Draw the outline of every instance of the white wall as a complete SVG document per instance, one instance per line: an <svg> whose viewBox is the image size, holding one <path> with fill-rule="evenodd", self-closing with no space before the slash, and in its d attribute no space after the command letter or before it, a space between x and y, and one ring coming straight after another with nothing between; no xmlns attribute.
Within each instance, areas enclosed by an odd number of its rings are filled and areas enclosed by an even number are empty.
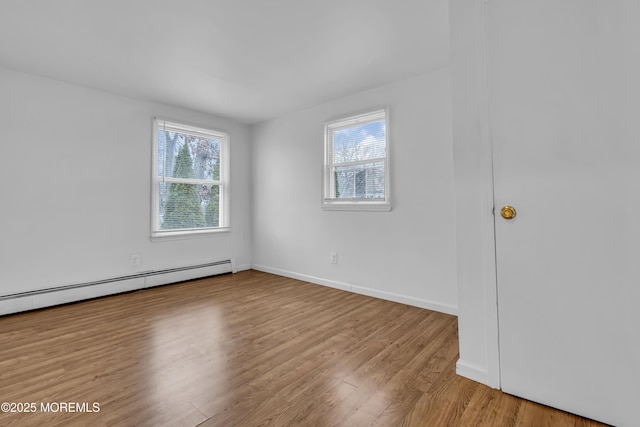
<svg viewBox="0 0 640 427"><path fill-rule="evenodd" d="M312 108L292 113L256 126L253 133L253 179L254 268L451 313L457 310L454 195L451 143L451 92L449 68L442 68L426 74L350 96ZM353 212L323 211L320 206L323 145L323 122L334 117L363 111L388 105L390 121L392 212ZM338 265L329 264L330 251L338 251Z"/></svg>
<svg viewBox="0 0 640 427"><path fill-rule="evenodd" d="M135 100L99 91L11 71L0 69L0 101L1 135L0 180L2 236L0 240L0 295L95 280L150 270L202 263L235 257L240 266L249 266L251 253L250 190L251 181L249 131L247 127L233 121L162 105ZM231 136L231 233L203 238L157 242L150 242L151 122L155 115L228 131ZM142 263L138 268L128 265L131 253L141 253Z"/></svg>

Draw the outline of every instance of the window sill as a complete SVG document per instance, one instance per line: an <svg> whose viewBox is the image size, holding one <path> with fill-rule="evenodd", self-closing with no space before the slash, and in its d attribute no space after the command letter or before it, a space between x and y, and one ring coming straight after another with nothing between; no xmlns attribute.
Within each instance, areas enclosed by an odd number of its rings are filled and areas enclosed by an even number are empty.
<svg viewBox="0 0 640 427"><path fill-rule="evenodd" d="M157 242L179 240L189 239L210 237L223 234L227 234L231 231L230 227L221 227L213 229L197 230L182 231L152 232L151 237L151 242Z"/></svg>
<svg viewBox="0 0 640 427"><path fill-rule="evenodd" d="M391 204L382 202L324 202L321 206L322 210L333 211L391 211Z"/></svg>

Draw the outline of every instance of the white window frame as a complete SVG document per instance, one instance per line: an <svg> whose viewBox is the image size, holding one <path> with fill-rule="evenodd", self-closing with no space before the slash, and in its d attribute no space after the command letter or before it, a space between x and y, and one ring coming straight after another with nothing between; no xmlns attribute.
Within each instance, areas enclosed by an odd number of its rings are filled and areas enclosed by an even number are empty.
<svg viewBox="0 0 640 427"><path fill-rule="evenodd" d="M231 228L230 221L229 166L230 162L229 149L229 141L230 137L228 133L220 130L195 126L172 120L155 117L153 121L152 145L153 149L152 166L151 215L151 239L155 241L159 240L188 238L229 232ZM168 128L188 134L218 139L220 143L220 176L218 181L206 179L207 184L219 185L220 221L218 227L207 227L188 229L169 230L161 229L161 220L158 207L159 187L160 183L167 182L198 184L204 183L205 180L167 177L159 176L158 169L159 152L158 135L159 130Z"/></svg>
<svg viewBox="0 0 640 427"><path fill-rule="evenodd" d="M324 127L324 159L322 176L323 180L321 207L326 210L373 211L391 211L390 178L389 113L388 108L382 108L362 113L341 117L325 122ZM335 163L333 153L335 148L334 143L334 133L338 130L358 126L380 120L385 119L385 157L345 163ZM335 198L335 177L334 170L337 165L350 165L365 164L382 161L384 165L384 199Z"/></svg>

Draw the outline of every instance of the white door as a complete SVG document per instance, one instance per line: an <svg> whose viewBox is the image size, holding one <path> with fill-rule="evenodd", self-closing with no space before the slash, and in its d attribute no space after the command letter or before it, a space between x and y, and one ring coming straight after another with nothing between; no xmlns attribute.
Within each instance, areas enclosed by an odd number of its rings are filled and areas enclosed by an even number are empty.
<svg viewBox="0 0 640 427"><path fill-rule="evenodd" d="M503 391L614 425L640 426L640 2L636 0L488 0L486 19L490 123L494 156L496 247L501 378ZM517 209L513 220L502 219L499 209L507 204Z"/></svg>

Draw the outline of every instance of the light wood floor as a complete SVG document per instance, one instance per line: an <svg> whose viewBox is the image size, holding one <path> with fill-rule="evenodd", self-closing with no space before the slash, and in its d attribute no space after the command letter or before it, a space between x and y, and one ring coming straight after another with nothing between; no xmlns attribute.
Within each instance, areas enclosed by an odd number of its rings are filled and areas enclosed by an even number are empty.
<svg viewBox="0 0 640 427"><path fill-rule="evenodd" d="M516 398L455 375L455 364L458 354L456 317L253 271L238 273L109 297L32 312L0 317L0 402L28 403L57 402L99 403L99 413L0 413L0 426L264 426L371 426L595 426L601 424Z"/></svg>

